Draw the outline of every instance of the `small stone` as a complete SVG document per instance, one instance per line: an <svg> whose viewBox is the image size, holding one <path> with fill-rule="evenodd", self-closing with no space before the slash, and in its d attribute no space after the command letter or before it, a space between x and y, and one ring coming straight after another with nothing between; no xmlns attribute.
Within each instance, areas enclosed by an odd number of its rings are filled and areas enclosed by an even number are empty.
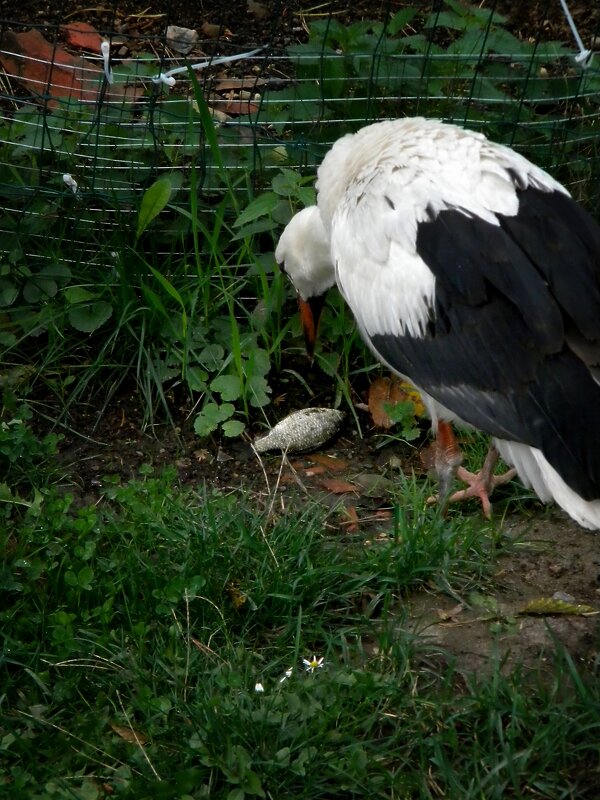
<svg viewBox="0 0 600 800"><path fill-rule="evenodd" d="M184 54L189 53L198 42L198 33L196 30L174 25L167 26L167 43L170 48L179 53Z"/></svg>

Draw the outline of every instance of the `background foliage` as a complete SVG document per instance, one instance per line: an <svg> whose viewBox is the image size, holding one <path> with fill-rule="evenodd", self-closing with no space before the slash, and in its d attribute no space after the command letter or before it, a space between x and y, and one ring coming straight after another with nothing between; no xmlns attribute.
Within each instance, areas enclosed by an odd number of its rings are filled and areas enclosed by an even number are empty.
<svg viewBox="0 0 600 800"><path fill-rule="evenodd" d="M282 354L299 345L297 324L284 304L290 291L273 267L273 242L295 209L313 201L313 169L333 139L379 117L424 114L483 129L488 135L519 149L564 181L579 198L593 207L598 198L597 130L600 76L595 65L585 71L575 64L570 43L518 38L507 30L505 18L493 9L447 0L434 11L419 6L402 8L382 19L343 26L333 17L307 16L308 39L281 52L265 50L242 64L241 74L258 76L247 114L219 123L209 102L212 70L185 73L171 93L151 81L160 66L147 54L113 65L114 82L123 92L121 102L108 102L100 91L95 105L67 99L40 102L23 97L12 80L0 122L0 348L1 370L27 363L66 408L101 383L107 404L118 385L133 378L145 395L148 420L159 406L169 414L165 391L178 386L197 402L196 430L201 437L218 430L226 436L240 435L252 409L263 409L271 403L273 381L282 368ZM348 335L350 322L335 299L324 321L322 367L338 380L337 401L348 394L349 372L365 367L361 349ZM63 175L71 175L76 187L64 182ZM289 78L272 80L274 71Z"/></svg>

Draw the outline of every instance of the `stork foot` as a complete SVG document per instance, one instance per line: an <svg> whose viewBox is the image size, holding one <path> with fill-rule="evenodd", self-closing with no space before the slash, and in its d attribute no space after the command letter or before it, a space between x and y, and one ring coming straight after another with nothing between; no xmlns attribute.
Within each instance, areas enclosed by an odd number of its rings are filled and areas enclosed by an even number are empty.
<svg viewBox="0 0 600 800"><path fill-rule="evenodd" d="M467 483L467 488L454 492L447 498L446 503L450 503L479 497L484 515L487 519L491 518L492 512L491 503L489 497L497 486L503 485L513 479L517 473L513 467L500 475L493 475L493 470L498 459L498 451L492 446L487 455L482 468L478 473L472 473L462 467L458 468L456 475L458 479Z"/></svg>
<svg viewBox="0 0 600 800"><path fill-rule="evenodd" d="M449 503L475 498L479 498L485 518L491 518L492 507L489 497L496 487L510 481L516 474L516 469L510 469L500 475L494 475L494 469L499 457L497 449L491 445L481 469L478 473L473 473L460 466L462 455L450 426L444 422L438 424L438 435L431 454L426 456L426 463L433 467L439 482L439 494L427 499L427 504L440 503L444 514ZM450 493L450 488L455 477L467 484L467 488Z"/></svg>

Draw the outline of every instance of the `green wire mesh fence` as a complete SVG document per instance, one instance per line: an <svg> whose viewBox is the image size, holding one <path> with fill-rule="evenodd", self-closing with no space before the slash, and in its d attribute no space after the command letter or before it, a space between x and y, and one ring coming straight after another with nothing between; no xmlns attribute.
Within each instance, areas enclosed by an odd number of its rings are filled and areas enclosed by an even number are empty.
<svg viewBox="0 0 600 800"><path fill-rule="evenodd" d="M192 197L208 208L226 181L247 198L249 190L259 193L283 167L312 172L332 140L377 118L410 115L435 116L480 130L518 149L550 171L593 209L599 200L600 59L583 64L574 38L551 42L541 29L515 35L494 1L476 6L460 1L377 4L378 18L342 24L331 3L302 8L283 2L239 4L240 29L253 19L254 39L231 35L215 3L210 24L190 19L192 43L188 53L169 25L180 21L175 11L162 13L136 12L127 4L114 0L81 18L67 1L39 20L0 19L0 255L11 264L36 251L48 259L48 225L62 228L61 246L92 252L111 229L131 226L143 192L160 174L169 174L177 189L176 203L188 206ZM600 30L585 34L592 40ZM560 1L547 0L548 9Z"/></svg>

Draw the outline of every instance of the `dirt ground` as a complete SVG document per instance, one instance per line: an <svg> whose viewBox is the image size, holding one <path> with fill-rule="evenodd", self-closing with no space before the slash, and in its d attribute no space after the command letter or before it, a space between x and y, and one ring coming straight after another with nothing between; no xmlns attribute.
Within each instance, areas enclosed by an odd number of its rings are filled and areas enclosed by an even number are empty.
<svg viewBox="0 0 600 800"><path fill-rule="evenodd" d="M143 431L140 398L125 390L99 419L99 410L92 405L75 408L61 447L61 464L80 502L97 502L105 474L135 475L140 465L149 463L159 468L171 463L177 468L179 480L189 485L209 481L223 490L246 488L251 502L268 504L276 493L277 503L300 503L307 494L330 506L341 503L348 509L348 521L337 519L366 537L390 524L385 480L394 480L394 469L421 470L415 450L405 446L377 449L378 440L363 417L365 439L361 439L348 422L337 439L318 457L295 458L282 468L281 456L271 455L259 460L247 440L199 443L191 428L189 406L176 407L173 411L177 428L167 424ZM532 501L523 513L496 516L504 534L520 544L512 548L512 556L499 558L490 595L461 597L422 591L408 601L413 628L426 636L432 649L455 661L461 671L480 672L490 666L491 660L499 655L509 663L522 662L531 666L549 658L557 640L564 645L578 663L593 668L599 659L598 615L554 615L532 616L519 614L529 600L559 595L600 610L600 540L597 535L582 530L559 511L548 512ZM147 5L134 0L102 4L95 9L88 4L0 0L0 19L23 23L53 24L59 19L85 19L103 30L120 14L160 14L146 33L159 33L167 23L198 28L204 22L228 28L239 50L269 41L275 48L306 39L307 13L300 13L315 4L263 2L266 14L246 13L246 3L201 2L192 4L185 0L159 0ZM572 40L558 2L517 2L510 0L482 2L509 16L511 29L519 36ZM363 0L356 3L327 2L320 8L347 22L362 18L381 18L383 14L414 3ZM585 42L600 34L600 5L586 0L574 0L569 5ZM374 475L384 477L383 488L373 488Z"/></svg>
<svg viewBox="0 0 600 800"><path fill-rule="evenodd" d="M359 0L351 3L340 0L326 0L316 3L305 0L238 0L234 2L207 0L191 3L187 0L155 0L143 3L138 0L110 0L97 4L82 3L77 0L22 0L18 4L12 0L0 0L0 20L38 25L59 25L70 20L84 20L94 25L103 33L115 29L115 24L127 18L132 29L142 26L139 33L161 36L168 24L200 29L204 22L228 32L227 39L235 44L236 49L248 49L267 43L276 50L293 42L306 40L307 23L330 14L344 24L364 19L380 20L404 7L415 7L433 11L442 10L444 4L439 0ZM558 0L481 0L477 5L508 17L508 28L519 37L574 41ZM569 0L569 8L586 47L591 47L593 38L600 35L600 5L592 0ZM214 46L218 48L219 36L214 39Z"/></svg>
<svg viewBox="0 0 600 800"><path fill-rule="evenodd" d="M141 409L137 396L124 393L101 418L93 406L77 409L70 424L71 431L61 445L61 462L79 502L97 502L102 492L103 476L117 473L125 479L136 474L141 464L151 464L157 469L174 464L181 484L198 485L207 482L225 492L243 489L248 502L265 511L273 502L278 509L315 501L335 511L328 519L328 529L332 536L349 535L372 541L392 529L390 494L401 471L426 479L417 451L427 443L427 431L414 447L399 442L381 447L381 433L370 428L367 414L358 411L365 437L361 438L349 420L329 446L314 453L292 456L286 462L278 452L258 456L252 449L250 436L243 440L199 442L192 430L188 407L180 406L179 426L163 424L153 430L140 430ZM428 652L455 663L460 672L480 674L491 667L496 657L504 659L506 669L517 662L536 668L550 666L556 643L562 644L578 664L593 671L600 657L600 616L595 613L530 615L521 613L530 601L555 597L600 610L600 540L597 534L582 530L559 509L542 507L534 498L519 499L517 510L512 489L494 503L494 524L511 543L508 556L500 556L487 590L461 596L432 589L416 593L406 601L411 627L425 637ZM460 513L480 515L479 508L473 504L465 504ZM257 426L252 434L265 432Z"/></svg>

